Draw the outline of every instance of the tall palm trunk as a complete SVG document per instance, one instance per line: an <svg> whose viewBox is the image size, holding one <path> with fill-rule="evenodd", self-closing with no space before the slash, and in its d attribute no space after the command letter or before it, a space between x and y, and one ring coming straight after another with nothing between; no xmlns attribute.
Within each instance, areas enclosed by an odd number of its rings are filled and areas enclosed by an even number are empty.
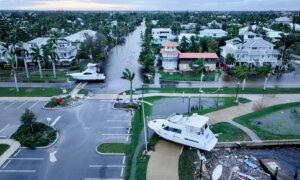
<svg viewBox="0 0 300 180"><path fill-rule="evenodd" d="M25 68L26 74L27 79L29 79L29 75L27 63L25 57L24 60L23 60Z"/></svg>
<svg viewBox="0 0 300 180"><path fill-rule="evenodd" d="M130 103L132 104L133 103L132 94L132 79L130 82Z"/></svg>
<svg viewBox="0 0 300 180"><path fill-rule="evenodd" d="M38 63L39 70L40 78L43 78L41 65L40 60L37 61Z"/></svg>
<svg viewBox="0 0 300 180"><path fill-rule="evenodd" d="M18 91L19 93L19 87L18 86L16 72L14 68L13 70L14 80L17 93Z"/></svg>
<svg viewBox="0 0 300 180"><path fill-rule="evenodd" d="M263 90L266 90L267 84L267 83L269 76L266 76L265 79L264 83L264 87Z"/></svg>
<svg viewBox="0 0 300 180"><path fill-rule="evenodd" d="M242 90L246 89L245 88L246 80L246 78L243 79Z"/></svg>
<svg viewBox="0 0 300 180"><path fill-rule="evenodd" d="M52 66L54 78L56 78L56 73L55 62L56 61L52 60Z"/></svg>

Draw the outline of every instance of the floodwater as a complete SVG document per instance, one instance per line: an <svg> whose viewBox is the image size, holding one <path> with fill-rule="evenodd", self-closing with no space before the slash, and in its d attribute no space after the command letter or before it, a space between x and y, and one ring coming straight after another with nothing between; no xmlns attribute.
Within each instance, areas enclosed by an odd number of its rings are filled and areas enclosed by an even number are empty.
<svg viewBox="0 0 300 180"><path fill-rule="evenodd" d="M153 104L152 111L152 115L153 117L158 116L162 116L166 117L172 114L176 113L180 113L180 114L189 112L188 111L189 105L189 98L187 97L178 98L176 97L172 97L168 98L163 98L159 100L156 100ZM194 108L199 108L199 104L202 109L205 109L214 108L218 106L223 106L224 102L223 98L218 98L204 97L198 98L200 97L193 97L191 98L190 99L190 110Z"/></svg>
<svg viewBox="0 0 300 180"><path fill-rule="evenodd" d="M290 135L300 135L300 108L292 107L287 109L286 109L269 114L259 118L252 122L256 124L256 125L259 124L264 129L270 132L277 133L275 134Z"/></svg>
<svg viewBox="0 0 300 180"><path fill-rule="evenodd" d="M109 56L104 65L105 68L104 71L106 78L105 83L89 83L86 87L86 89L92 91L96 93L119 93L123 91L128 90L130 86L129 81L121 79L122 72L127 68L135 73L135 77L133 81L133 88L141 87L142 83L141 70L141 66L138 61L138 58L141 51L141 45L140 47L141 39L140 41L141 33L144 34L145 30L145 22L144 22L139 26L131 33L125 38L126 40L123 45L118 45L110 50Z"/></svg>

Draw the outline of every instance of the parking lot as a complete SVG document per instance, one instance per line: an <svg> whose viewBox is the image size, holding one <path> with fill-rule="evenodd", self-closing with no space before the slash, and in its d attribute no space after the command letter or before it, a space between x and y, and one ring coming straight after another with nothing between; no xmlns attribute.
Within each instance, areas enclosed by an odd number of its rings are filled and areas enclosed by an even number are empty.
<svg viewBox="0 0 300 180"><path fill-rule="evenodd" d="M38 120L53 126L59 131L59 140L55 145L49 148L31 150L27 148L21 148L14 153L0 168L0 179L18 180L23 179L27 180L39 179L90 179L99 178L104 179L109 178L118 179L122 179L127 158L123 155L101 155L96 153L95 149L99 143L110 142L117 142L130 143L131 113L123 110L113 109L113 101L89 100L84 100L82 105L73 108L60 110L46 110L41 108L46 102L39 101L33 102L29 101L15 102L5 102L0 105L0 109L5 108L9 113L5 115L5 120L1 124L0 128L4 129L1 135L5 136L9 136L8 129L14 126L17 127L20 125L19 119L25 108L29 108L37 114ZM50 117L51 121L46 121L47 117ZM4 127L9 123L9 127Z"/></svg>

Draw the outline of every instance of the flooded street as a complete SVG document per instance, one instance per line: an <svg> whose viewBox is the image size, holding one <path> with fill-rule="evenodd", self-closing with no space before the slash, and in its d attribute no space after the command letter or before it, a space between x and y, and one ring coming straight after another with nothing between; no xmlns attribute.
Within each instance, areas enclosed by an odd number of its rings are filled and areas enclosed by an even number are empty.
<svg viewBox="0 0 300 180"><path fill-rule="evenodd" d="M145 22L144 22L139 26L131 33L125 38L126 40L123 45L118 45L109 51L109 56L104 65L105 69L104 71L106 78L105 83L89 83L85 88L96 93L119 93L125 90L129 90L129 81L121 79L122 73L126 68L130 69L131 71L135 72L135 77L133 83L133 87L136 88L140 87L142 83L141 72L140 74L141 66L138 61L138 59L141 49L140 45L140 41L141 33L145 33Z"/></svg>

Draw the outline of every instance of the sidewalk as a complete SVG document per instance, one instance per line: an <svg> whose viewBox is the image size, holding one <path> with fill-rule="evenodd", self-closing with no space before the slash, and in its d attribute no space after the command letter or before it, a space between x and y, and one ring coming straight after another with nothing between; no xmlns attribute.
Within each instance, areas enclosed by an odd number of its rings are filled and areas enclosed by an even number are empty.
<svg viewBox="0 0 300 180"><path fill-rule="evenodd" d="M0 166L2 166L2 165L16 150L20 147L20 143L19 142L12 139L0 139L0 144L6 144L10 145L9 149L4 152L0 157Z"/></svg>
<svg viewBox="0 0 300 180"><path fill-rule="evenodd" d="M177 180L179 179L178 172L178 164L180 153L181 155L182 146L168 141L163 140L159 140L155 147L156 151L152 152L150 157L147 169L147 180Z"/></svg>

